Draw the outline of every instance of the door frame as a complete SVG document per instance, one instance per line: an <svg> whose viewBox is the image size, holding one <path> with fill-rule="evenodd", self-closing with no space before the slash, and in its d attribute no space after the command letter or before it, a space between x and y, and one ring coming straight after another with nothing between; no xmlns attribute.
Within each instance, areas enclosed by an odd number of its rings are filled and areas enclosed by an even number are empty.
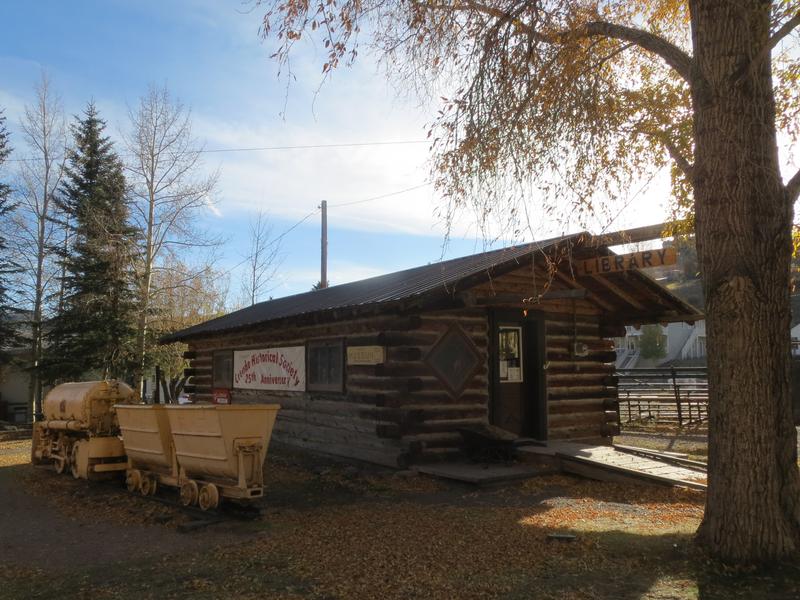
<svg viewBox="0 0 800 600"><path fill-rule="evenodd" d="M545 361L546 355L545 330L546 322L543 312L528 310L527 315L523 315L523 309L501 309L488 309L489 335L488 356L490 380L488 415L490 423L494 423L495 404L502 396L502 384L500 380L498 354L499 326L507 325L522 328L523 348L523 392L526 399L524 407L523 437L532 437L540 441L547 441L548 425L547 395Z"/></svg>

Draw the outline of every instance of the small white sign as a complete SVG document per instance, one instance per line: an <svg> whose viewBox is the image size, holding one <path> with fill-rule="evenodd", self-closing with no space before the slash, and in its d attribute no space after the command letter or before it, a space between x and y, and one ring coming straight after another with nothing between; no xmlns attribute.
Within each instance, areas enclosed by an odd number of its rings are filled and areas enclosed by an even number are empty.
<svg viewBox="0 0 800 600"><path fill-rule="evenodd" d="M305 346L275 348L238 351L233 352L233 387L241 389L274 390L304 391L306 383L305 364Z"/></svg>

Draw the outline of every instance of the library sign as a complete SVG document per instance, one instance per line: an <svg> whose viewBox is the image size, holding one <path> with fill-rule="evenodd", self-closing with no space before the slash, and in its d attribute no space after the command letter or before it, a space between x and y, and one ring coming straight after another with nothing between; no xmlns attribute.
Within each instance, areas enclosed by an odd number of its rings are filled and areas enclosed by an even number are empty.
<svg viewBox="0 0 800 600"><path fill-rule="evenodd" d="M234 351L233 356L233 387L241 389L305 391L305 346L289 347Z"/></svg>
<svg viewBox="0 0 800 600"><path fill-rule="evenodd" d="M660 249L637 252L628 254L601 256L576 262L576 272L577 276L592 275L602 275L639 269L671 265L677 264L677 253L675 248L669 247Z"/></svg>

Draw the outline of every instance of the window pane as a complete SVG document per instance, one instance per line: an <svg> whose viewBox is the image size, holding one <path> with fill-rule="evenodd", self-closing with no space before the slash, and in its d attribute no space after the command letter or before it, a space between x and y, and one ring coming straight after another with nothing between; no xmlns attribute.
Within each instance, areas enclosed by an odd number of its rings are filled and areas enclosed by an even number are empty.
<svg viewBox="0 0 800 600"><path fill-rule="evenodd" d="M317 389L324 389L334 391L341 391L343 381L343 345L341 341L333 341L329 342L312 342L308 344L308 384Z"/></svg>
<svg viewBox="0 0 800 600"><path fill-rule="evenodd" d="M232 372L233 354L229 351L224 352L216 352L213 356L213 378L212 387L217 388L232 388Z"/></svg>

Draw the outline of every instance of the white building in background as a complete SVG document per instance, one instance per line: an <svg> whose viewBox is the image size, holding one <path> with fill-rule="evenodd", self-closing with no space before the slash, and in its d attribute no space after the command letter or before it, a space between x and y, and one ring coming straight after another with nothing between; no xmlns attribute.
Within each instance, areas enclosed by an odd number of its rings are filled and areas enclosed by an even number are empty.
<svg viewBox="0 0 800 600"><path fill-rule="evenodd" d="M791 338L791 350L792 356L796 357L800 357L800 322L790 330Z"/></svg>
<svg viewBox="0 0 800 600"><path fill-rule="evenodd" d="M706 358L706 334L705 321L701 320L693 324L678 322L660 326L666 341L666 355L658 361L660 366L674 361L699 360ZM635 368L641 359L640 348L640 341L642 334L642 330L631 326L626 326L626 336L622 338L614 338L617 355L616 365L617 369ZM800 329L797 336L800 337Z"/></svg>

